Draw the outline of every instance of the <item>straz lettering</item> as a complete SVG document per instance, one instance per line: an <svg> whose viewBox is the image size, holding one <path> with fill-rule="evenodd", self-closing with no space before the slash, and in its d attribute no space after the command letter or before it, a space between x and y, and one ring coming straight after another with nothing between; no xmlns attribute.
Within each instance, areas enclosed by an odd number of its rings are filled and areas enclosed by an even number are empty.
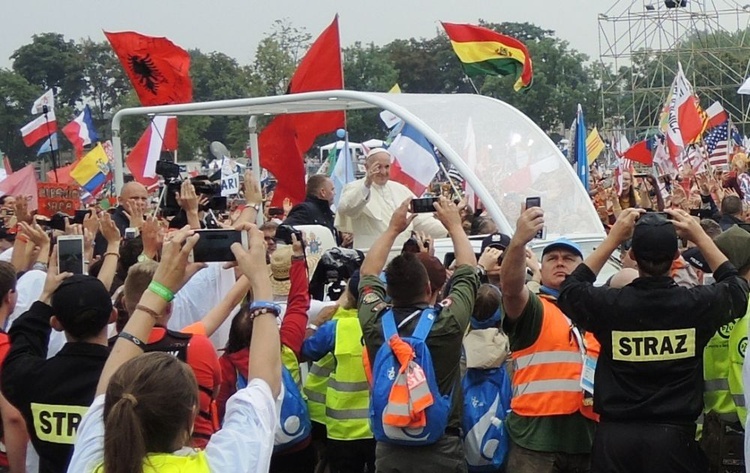
<svg viewBox="0 0 750 473"><path fill-rule="evenodd" d="M613 360L618 361L640 362L665 361L689 358L694 357L696 352L695 345L695 328L683 329L657 331L644 331L636 332L612 331L612 346Z"/></svg>
<svg viewBox="0 0 750 473"><path fill-rule="evenodd" d="M31 409L34 421L34 427L36 435L40 440L52 443L74 445L78 427L82 419L88 408L85 406L76 406L54 405L31 403Z"/></svg>

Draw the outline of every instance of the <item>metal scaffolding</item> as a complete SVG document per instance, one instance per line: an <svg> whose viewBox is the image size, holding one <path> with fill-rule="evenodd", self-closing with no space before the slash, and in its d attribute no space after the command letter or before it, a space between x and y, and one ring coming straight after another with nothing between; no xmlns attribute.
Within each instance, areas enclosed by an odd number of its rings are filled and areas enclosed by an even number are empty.
<svg viewBox="0 0 750 473"><path fill-rule="evenodd" d="M732 0L617 0L607 11L598 15L600 63L602 76L601 99L601 117L604 130L622 130L632 137L641 136L658 127L659 116L667 99L679 60L704 109L715 101L721 102L741 132L750 133L750 96L738 95L737 90L750 72L750 4L740 4Z"/></svg>

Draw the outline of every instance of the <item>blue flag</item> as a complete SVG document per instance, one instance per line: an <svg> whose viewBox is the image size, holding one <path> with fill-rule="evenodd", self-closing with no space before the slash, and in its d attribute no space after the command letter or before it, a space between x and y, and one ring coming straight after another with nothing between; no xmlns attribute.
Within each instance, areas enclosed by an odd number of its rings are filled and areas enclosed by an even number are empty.
<svg viewBox="0 0 750 473"><path fill-rule="evenodd" d="M348 130L345 135L344 146L339 152L331 177L335 187L335 192L334 205L338 205L342 193L345 185L355 180L350 148L349 149Z"/></svg>
<svg viewBox="0 0 750 473"><path fill-rule="evenodd" d="M46 139L38 150L37 155L38 156L42 154L51 152L51 151L59 149L58 144L57 132L55 132Z"/></svg>
<svg viewBox="0 0 750 473"><path fill-rule="evenodd" d="M586 190L589 191L589 169L586 142L586 130L585 121L581 106L582 105L578 104L576 123L575 144L575 150L576 168L577 174L583 185Z"/></svg>

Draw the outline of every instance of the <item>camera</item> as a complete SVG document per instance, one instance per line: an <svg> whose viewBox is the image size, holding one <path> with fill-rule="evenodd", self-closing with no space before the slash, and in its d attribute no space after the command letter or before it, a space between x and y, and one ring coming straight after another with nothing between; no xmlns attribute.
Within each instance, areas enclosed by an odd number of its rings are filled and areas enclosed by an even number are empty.
<svg viewBox="0 0 750 473"><path fill-rule="evenodd" d="M292 226L288 225L279 225L276 230L275 239L277 242L289 245L293 244L292 239L292 234L296 235L297 240L304 245L304 239L303 241L302 231L296 229Z"/></svg>
<svg viewBox="0 0 750 473"><path fill-rule="evenodd" d="M227 198L221 196L221 187L219 183L214 183L208 182L206 176L198 176L191 179L193 185L198 196L202 196L208 198L208 203L199 207L199 210L205 211L210 210L221 213L226 211L227 207ZM163 194L162 199L159 206L164 216L173 216L179 213L180 209L176 196L181 190L183 180L175 178L166 181L166 189Z"/></svg>

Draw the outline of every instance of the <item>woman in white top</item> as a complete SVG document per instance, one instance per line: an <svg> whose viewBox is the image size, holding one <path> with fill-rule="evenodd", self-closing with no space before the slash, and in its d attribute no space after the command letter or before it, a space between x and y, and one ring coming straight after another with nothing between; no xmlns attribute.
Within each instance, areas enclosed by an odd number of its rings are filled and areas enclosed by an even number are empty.
<svg viewBox="0 0 750 473"><path fill-rule="evenodd" d="M186 227L178 232L163 247L162 259L151 284L118 339L105 365L97 389L97 397L79 427L75 449L68 471L77 473L226 472L260 472L268 470L273 444L273 434L276 422L275 399L279 395L281 369L279 337L276 319L277 310L271 303L257 302L271 300L271 287L265 271L257 270L266 266L263 233L247 223L243 230L249 230L249 251L244 251L238 243L233 248L240 268L250 281L255 297L249 368L249 383L228 400L224 427L213 435L204 452L188 448L192 424L198 408L198 386L190 368L170 355L162 353L143 354L142 347L152 328L188 275L194 273L202 266L187 264L188 256L199 237ZM57 276L61 282L67 275Z"/></svg>

